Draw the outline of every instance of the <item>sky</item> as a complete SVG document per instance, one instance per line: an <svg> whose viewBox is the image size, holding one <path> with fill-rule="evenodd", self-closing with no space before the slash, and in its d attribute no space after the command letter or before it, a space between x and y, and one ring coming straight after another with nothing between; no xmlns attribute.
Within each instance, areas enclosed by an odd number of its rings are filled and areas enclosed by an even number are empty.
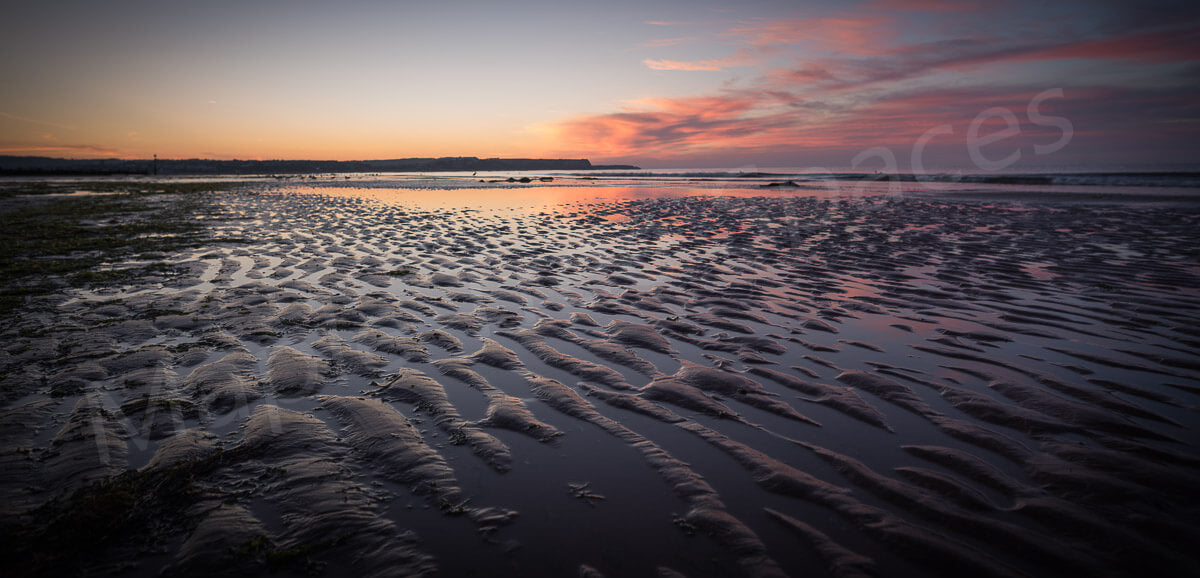
<svg viewBox="0 0 1200 578"><path fill-rule="evenodd" d="M120 0L35 2L8 2L0 19L0 154L87 158L366 159L449 156L578 158L648 167L848 167L905 172L933 169L1010 170L1039 167L1115 168L1200 162L1200 2L1186 1L1091 2L899 0L840 1L506 1Z"/></svg>

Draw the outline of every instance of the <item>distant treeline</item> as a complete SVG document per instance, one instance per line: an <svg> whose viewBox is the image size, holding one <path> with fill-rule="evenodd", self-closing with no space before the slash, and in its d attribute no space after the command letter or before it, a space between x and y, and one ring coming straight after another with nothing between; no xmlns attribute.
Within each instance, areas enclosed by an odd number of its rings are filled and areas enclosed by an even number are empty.
<svg viewBox="0 0 1200 578"><path fill-rule="evenodd" d="M202 175L352 173L478 171L597 170L626 170L639 168L631 165L592 165L588 159L517 159L462 157L420 158L350 161L294 160L219 160L197 159L68 159L27 156L0 156L0 175L13 176L158 175Z"/></svg>

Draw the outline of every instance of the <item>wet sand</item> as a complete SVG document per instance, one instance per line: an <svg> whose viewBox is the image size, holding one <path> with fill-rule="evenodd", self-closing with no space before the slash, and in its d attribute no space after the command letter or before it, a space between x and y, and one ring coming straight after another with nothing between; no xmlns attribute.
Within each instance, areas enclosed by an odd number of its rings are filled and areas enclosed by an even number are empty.
<svg viewBox="0 0 1200 578"><path fill-rule="evenodd" d="M211 195L214 232L248 241L179 251L169 256L186 274L94 289L71 289L31 304L0 331L1 522L15 546L3 566L25 574L61 572L146 576L234 573L483 576L1198 576L1200 527L1200 206L1193 202L988 195L861 196L632 194L601 189L502 203L455 202L358 190L258 185ZM109 532L89 546L63 523Z"/></svg>

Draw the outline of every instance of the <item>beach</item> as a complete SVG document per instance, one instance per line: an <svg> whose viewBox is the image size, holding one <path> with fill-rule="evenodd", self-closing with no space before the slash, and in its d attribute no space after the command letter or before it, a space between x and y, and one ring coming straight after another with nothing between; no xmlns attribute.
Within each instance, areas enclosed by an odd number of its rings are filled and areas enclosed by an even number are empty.
<svg viewBox="0 0 1200 578"><path fill-rule="evenodd" d="M148 256L143 248L97 270L136 272L31 295L0 326L0 487L6 575L645 576L1192 576L1200 573L1200 450L1200 204L1193 185L1132 190L1067 182L888 182L723 175L563 177L522 185L454 175L438 179L237 180L160 194L150 178L119 198L168 210L186 202L187 232L138 232L142 239L187 240ZM65 183L53 192L90 193L86 184Z"/></svg>

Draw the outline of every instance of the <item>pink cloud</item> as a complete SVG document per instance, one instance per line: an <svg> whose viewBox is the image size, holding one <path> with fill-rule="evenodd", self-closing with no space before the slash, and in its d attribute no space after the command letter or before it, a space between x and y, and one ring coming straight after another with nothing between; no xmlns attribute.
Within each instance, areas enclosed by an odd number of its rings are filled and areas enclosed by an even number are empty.
<svg viewBox="0 0 1200 578"><path fill-rule="evenodd" d="M654 70L691 71L721 71L731 68L751 65L756 61L748 51L740 50L735 54L725 58L694 61L684 61L661 59L647 59L643 61L644 65Z"/></svg>
<svg viewBox="0 0 1200 578"><path fill-rule="evenodd" d="M718 35L724 42L738 42L744 47L732 58L690 61L647 58L643 64L657 70L723 71L736 66L764 66L759 78L728 84L711 94L685 98L645 98L623 112L579 116L554 125L563 145L580 154L597 158L720 159L722 154L742 157L786 151L835 152L849 158L866 147L885 146L903 150L935 127L952 126L952 134L931 140L928 150L964 156L968 128L981 111L1003 106L1021 118L1021 135L1000 145L1026 148L1055 142L1062 133L1055 126L1031 121L1025 111L1031 98L1049 87L1031 79L1044 77L1045 68L1032 72L1032 62L1083 59L1098 61L1063 81L1067 97L1043 102L1042 113L1069 119L1077 129L1073 146L1082 151L1103 151L1102 143L1143 142L1148 151L1158 139L1179 143L1200 140L1200 112L1188 102L1200 101L1200 89L1158 89L1114 84L1113 78L1143 74L1136 64L1200 63L1200 27L1185 22L1164 26L1156 22L1117 29L1108 24L1086 23L1044 27L1006 15L1003 24L984 21L1001 17L988 6L972 5L943 17L950 4L941 0L879 0L870 13L741 22ZM908 12L923 12L929 28L942 31L943 35L900 37L901 24L912 20ZM1000 130L1005 119L984 116L979 131ZM790 55L792 66L764 68ZM1162 85L1187 86L1187 79L1180 78ZM1101 38L1096 30L1117 30ZM1031 67L1031 75L1023 76L1022 67Z"/></svg>
<svg viewBox="0 0 1200 578"><path fill-rule="evenodd" d="M754 46L765 47L808 46L819 49L854 54L875 54L883 50L889 41L895 37L895 24L890 18L881 15L861 16L848 16L779 20L761 20L749 21L722 34L722 36L740 38Z"/></svg>
<svg viewBox="0 0 1200 578"><path fill-rule="evenodd" d="M673 99L654 99L641 101L639 109L620 113L592 115L567 120L554 127L565 144L577 150L588 150L605 157L640 155L657 156L688 156L716 149L731 148L747 150L770 148L795 139L794 127L801 120L794 111L785 107L771 110L773 99L770 95L734 92L716 96Z"/></svg>
<svg viewBox="0 0 1200 578"><path fill-rule="evenodd" d="M937 13L971 11L981 10L985 5L984 3L972 3L955 0L873 0L871 4L872 8L877 9L910 12L933 12Z"/></svg>
<svg viewBox="0 0 1200 578"><path fill-rule="evenodd" d="M726 68L719 60L711 60L690 62L661 59L657 60L649 59L645 59L642 64L653 70L695 71L720 71Z"/></svg>
<svg viewBox="0 0 1200 578"><path fill-rule="evenodd" d="M761 100L760 96L745 94L741 95L731 94L710 96L677 98L661 98L641 99L637 104L646 107L659 110L669 114L683 116L694 116L703 120L715 120L745 113L752 110Z"/></svg>
<svg viewBox="0 0 1200 578"><path fill-rule="evenodd" d="M1100 39L1057 39L1053 41L1042 39L1013 40L1000 37L959 37L891 47L870 55L827 55L799 60L795 67L770 70L760 81L760 86L770 90L786 85L818 96L887 86L899 81L912 80L938 72L970 72L983 70L988 66L1026 62L1071 59L1086 59L1119 63L1200 62L1200 29L1178 28L1151 32L1136 32Z"/></svg>
<svg viewBox="0 0 1200 578"><path fill-rule="evenodd" d="M1036 160L1044 164L1054 159L1037 157L1035 147L1055 143L1064 135L1062 127L1045 122L1046 117L1069 120L1073 132L1068 146L1055 154L1084 156L1104 151L1115 142L1138 143L1149 149L1165 142L1187 143L1200 133L1200 123L1179 121L1195 117L1195 91L1166 91L1150 94L1134 89L1070 89L1061 97L1044 98L1037 106L1042 122L1034 122L1027 110L1040 88L1014 87L1002 91L994 88L922 89L890 96L862 104L846 104L782 102L781 95L735 91L703 98L645 100L637 110L573 118L556 126L563 143L574 152L596 158L649 158L686 163L691 159L744 159L793 152L798 164L805 155L841 158L840 165L847 166L857 153L878 145L894 151L903 171L909 169L910 155L923 135L935 128L950 127L925 144L925 166L968 163L969 129L976 122L978 134L994 134L1005 128L1003 118L982 113L998 108L1010 111L1019 124L1019 134L984 148L985 153L994 157L1020 150L1027 163ZM1121 111L1137 110L1140 105L1152 110L1133 116Z"/></svg>
<svg viewBox="0 0 1200 578"><path fill-rule="evenodd" d="M1031 56L1042 59L1081 58L1104 60L1133 60L1152 63L1200 61L1200 28L1189 25L1172 29L1135 33L1107 38L1074 42L1052 47L1035 52Z"/></svg>

